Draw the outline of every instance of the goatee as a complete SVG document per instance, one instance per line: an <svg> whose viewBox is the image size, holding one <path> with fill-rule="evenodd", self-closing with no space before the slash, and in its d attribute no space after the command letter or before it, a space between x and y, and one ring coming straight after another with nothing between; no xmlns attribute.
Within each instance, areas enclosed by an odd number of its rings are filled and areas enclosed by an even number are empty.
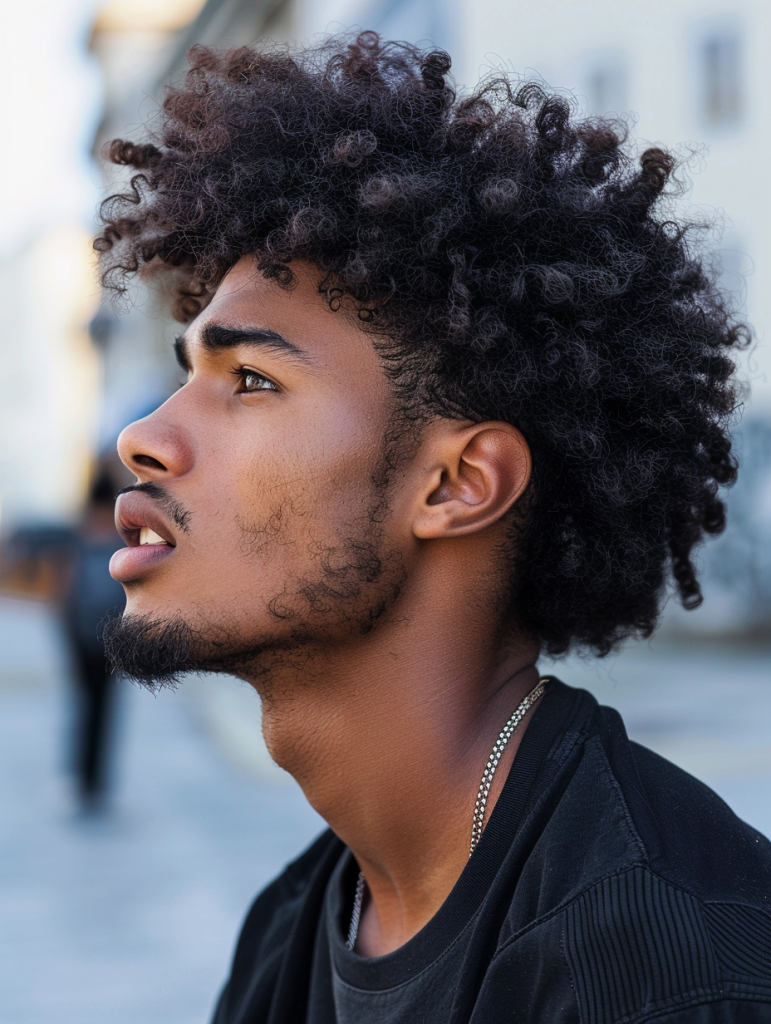
<svg viewBox="0 0 771 1024"><path fill-rule="evenodd" d="M114 671L155 691L164 686L175 687L185 673L201 669L200 658L196 656L196 633L187 622L180 620L162 622L153 619L149 616L136 616L116 614L107 620L103 628L103 639L106 656Z"/></svg>

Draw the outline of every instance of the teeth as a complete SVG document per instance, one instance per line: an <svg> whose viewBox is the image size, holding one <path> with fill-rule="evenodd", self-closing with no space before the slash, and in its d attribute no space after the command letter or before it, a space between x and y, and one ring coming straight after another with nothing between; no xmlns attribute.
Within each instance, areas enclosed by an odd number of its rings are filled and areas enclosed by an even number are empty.
<svg viewBox="0 0 771 1024"><path fill-rule="evenodd" d="M146 527L140 528L139 539L139 545L164 545L168 543L153 530Z"/></svg>

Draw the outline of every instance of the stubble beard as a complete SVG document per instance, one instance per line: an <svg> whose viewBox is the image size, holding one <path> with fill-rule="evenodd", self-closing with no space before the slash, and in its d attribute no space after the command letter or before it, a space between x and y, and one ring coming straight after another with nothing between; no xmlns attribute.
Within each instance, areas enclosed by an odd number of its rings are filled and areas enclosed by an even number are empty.
<svg viewBox="0 0 771 1024"><path fill-rule="evenodd" d="M274 669L291 663L299 668L325 646L369 633L398 597L407 574L399 551L387 547L383 525L388 513L388 480L386 475L380 476L376 499L354 534L333 545L312 544L312 572L289 582L267 601L270 622L257 637L247 616L238 624L230 615L225 623L214 616L189 621L183 617L163 618L126 614L108 619L103 629L104 649L114 671L154 691L162 687L175 687L185 674L207 672L232 674L260 684L260 691L267 694ZM268 534L275 543L278 523L285 527L291 514L284 508L274 510L263 525L242 525L242 549L255 553L255 538Z"/></svg>

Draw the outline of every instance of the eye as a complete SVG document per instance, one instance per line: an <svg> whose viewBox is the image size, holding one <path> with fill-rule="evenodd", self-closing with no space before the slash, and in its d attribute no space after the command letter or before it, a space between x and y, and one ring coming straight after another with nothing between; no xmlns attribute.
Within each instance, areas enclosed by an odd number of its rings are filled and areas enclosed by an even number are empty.
<svg viewBox="0 0 771 1024"><path fill-rule="evenodd" d="M241 393L251 393L259 391L279 391L278 386L271 380L255 370L244 367L242 367L235 372L242 383Z"/></svg>

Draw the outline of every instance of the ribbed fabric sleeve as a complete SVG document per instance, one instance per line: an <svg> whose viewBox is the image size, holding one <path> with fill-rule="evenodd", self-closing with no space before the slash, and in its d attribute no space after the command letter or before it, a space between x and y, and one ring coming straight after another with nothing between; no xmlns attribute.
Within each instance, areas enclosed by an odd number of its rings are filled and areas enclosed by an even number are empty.
<svg viewBox="0 0 771 1024"><path fill-rule="evenodd" d="M565 950L572 974L583 1022L587 1024L610 1024L665 1006L669 1000L707 992L718 984L718 972L702 913L697 899L668 884L644 868L640 867L605 879L580 896L568 909L566 915Z"/></svg>
<svg viewBox="0 0 771 1024"><path fill-rule="evenodd" d="M767 982L771 974L771 916L758 909L738 904L718 903L706 903L703 909L708 928L716 954L722 966L733 975L751 978L760 978ZM768 1016L771 1022L771 1008Z"/></svg>

